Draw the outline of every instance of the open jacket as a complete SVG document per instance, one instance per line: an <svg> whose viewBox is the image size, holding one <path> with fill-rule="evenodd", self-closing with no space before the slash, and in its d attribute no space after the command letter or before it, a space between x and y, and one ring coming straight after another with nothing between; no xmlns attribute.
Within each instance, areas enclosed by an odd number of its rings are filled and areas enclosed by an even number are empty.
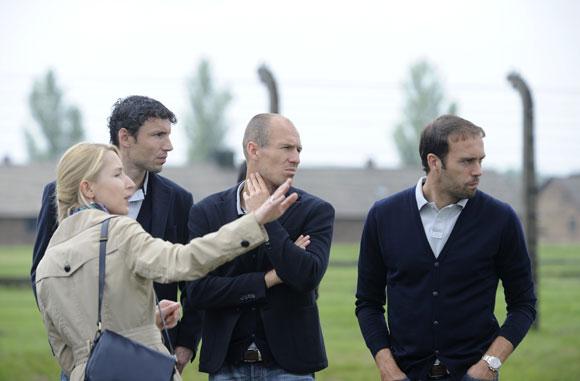
<svg viewBox="0 0 580 381"><path fill-rule="evenodd" d="M297 188L291 188L288 193L298 192L298 199L281 218L265 225L270 241L218 268L206 277L190 283L187 289L187 302L184 306L184 315L196 309L205 313L201 326L202 346L200 357L200 370L211 374L216 372L223 366L234 331L243 312L253 308L258 309L268 347L277 365L289 372L303 374L316 372L328 366L315 292L328 266L334 219L334 209L329 203ZM225 191L208 197L192 207L189 220L190 237L198 237L218 229L226 224L239 219L236 207L236 194L238 185ZM267 289L264 280L265 273L274 267L283 283ZM309 235L311 242L305 250L293 243L300 234Z"/></svg>
<svg viewBox="0 0 580 381"><path fill-rule="evenodd" d="M200 278L215 268L266 241L268 236L252 215L225 226L217 232L191 241L188 245L174 244L150 236L136 220L123 216L114 216L110 222L107 246L105 286L102 309L103 328L114 331L163 352L168 352L162 343L161 333L154 324L155 304L153 281L163 283ZM90 346L96 331L98 300L98 268L100 225L104 220L113 216L99 210L89 209L75 214L64 219L51 239L46 252L36 271L36 287L39 307L48 333L50 344L62 368L72 381L82 380Z"/></svg>

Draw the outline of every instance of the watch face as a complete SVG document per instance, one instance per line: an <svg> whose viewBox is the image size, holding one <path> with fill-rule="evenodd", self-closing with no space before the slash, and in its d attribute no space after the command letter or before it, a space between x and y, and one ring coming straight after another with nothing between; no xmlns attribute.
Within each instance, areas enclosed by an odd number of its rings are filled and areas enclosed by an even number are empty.
<svg viewBox="0 0 580 381"><path fill-rule="evenodd" d="M492 356L486 356L485 360L489 365L492 368L497 370L498 369L501 367L501 362L499 359L499 358Z"/></svg>

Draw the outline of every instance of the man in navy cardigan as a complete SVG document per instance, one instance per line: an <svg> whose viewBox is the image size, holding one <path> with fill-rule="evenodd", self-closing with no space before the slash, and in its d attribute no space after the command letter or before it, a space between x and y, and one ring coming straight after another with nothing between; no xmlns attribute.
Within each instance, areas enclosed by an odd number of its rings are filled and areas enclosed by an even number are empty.
<svg viewBox="0 0 580 381"><path fill-rule="evenodd" d="M176 243L187 243L189 235L187 229L188 213L193 203L192 194L167 178L158 175L165 163L169 151L173 149L170 139L171 127L176 121L176 116L159 101L143 96L130 96L116 102L109 120L109 130L111 143L118 147L126 172L136 185L137 190L129 201L129 216L135 218L152 236ZM38 217L36 241L34 246L31 273L32 286L34 291L36 269L57 226L57 216L55 199L55 181L45 185L42 200L42 206ZM180 324L169 331L173 344L178 346L176 352L180 369L188 363L193 355L193 332ZM178 283L162 284L155 283L154 287L159 300L166 299L176 301L178 293Z"/></svg>
<svg viewBox="0 0 580 381"><path fill-rule="evenodd" d="M422 132L419 151L426 175L416 186L379 201L369 211L361 240L356 298L356 313L364 339L375 360L382 380L496 380L501 365L525 336L535 317L535 297L530 263L520 223L512 207L476 189L482 172L481 163L485 155L483 141L484 131L470 122L455 116L445 115L433 121ZM494 315L495 298L499 280L503 283L508 316L501 326ZM385 320L385 301L387 305L388 326Z"/></svg>
<svg viewBox="0 0 580 381"><path fill-rule="evenodd" d="M191 313L189 307L203 311L202 344L200 355L200 371L210 373L210 380L313 380L313 373L327 367L327 362L316 301L315 292L327 268L333 228L334 210L330 204L299 189L291 188L290 192L297 192L299 197L282 218L265 226L270 240L258 248L220 267L206 277L191 283L187 289L189 306L184 304L185 317ZM287 118L276 114L259 114L250 121L245 133L243 143L247 164L247 175L258 173L263 182L271 191L288 178L294 177L300 161L301 143L297 130ZM192 207L189 219L191 237L197 237L217 230L223 225L238 218L245 213L243 192L252 182L242 182L238 185L208 197Z"/></svg>

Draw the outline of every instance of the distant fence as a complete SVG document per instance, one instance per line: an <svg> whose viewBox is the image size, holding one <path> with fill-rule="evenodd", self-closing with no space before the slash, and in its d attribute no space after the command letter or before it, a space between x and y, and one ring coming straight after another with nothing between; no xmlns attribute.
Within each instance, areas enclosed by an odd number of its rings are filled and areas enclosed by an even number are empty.
<svg viewBox="0 0 580 381"><path fill-rule="evenodd" d="M31 287L31 285L30 278L24 278L4 277L0 277L0 287Z"/></svg>
<svg viewBox="0 0 580 381"><path fill-rule="evenodd" d="M580 257L575 258L552 258L542 259L540 262L540 266L542 273L542 277L549 278L576 278L580 279ZM0 287L31 287L30 282L30 278L26 277L0 277ZM331 260L328 267L343 268L356 268L357 264L357 260Z"/></svg>

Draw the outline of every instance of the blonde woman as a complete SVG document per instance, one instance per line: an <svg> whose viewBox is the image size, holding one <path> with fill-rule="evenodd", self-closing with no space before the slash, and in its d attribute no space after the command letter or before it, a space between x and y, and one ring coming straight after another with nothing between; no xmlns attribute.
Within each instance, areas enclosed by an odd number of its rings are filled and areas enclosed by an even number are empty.
<svg viewBox="0 0 580 381"><path fill-rule="evenodd" d="M153 282L170 282L200 278L222 264L254 248L268 239L263 225L280 217L297 198L296 194L285 197L290 182L283 183L270 197L260 178L251 175L249 190L243 195L252 213L223 227L218 231L193 240L188 245L174 244L153 238L134 220L125 216L128 211L128 199L134 191L134 185L125 173L116 147L104 144L79 143L68 150L61 159L57 168L57 202L59 225L37 270L36 285L39 305L52 349L62 368L72 381L82 380L91 342L96 332L99 240L101 222L113 215L120 215L110 220L105 287L102 310L103 328L111 330L163 352L167 352L155 322L155 303ZM173 380L181 380L177 371Z"/></svg>

